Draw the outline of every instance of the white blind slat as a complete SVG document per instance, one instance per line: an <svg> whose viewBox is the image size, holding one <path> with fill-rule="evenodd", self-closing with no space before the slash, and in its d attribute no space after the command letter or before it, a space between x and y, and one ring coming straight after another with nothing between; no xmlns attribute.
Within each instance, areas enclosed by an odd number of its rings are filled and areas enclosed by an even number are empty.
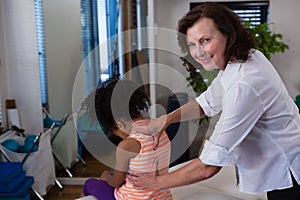
<svg viewBox="0 0 300 200"><path fill-rule="evenodd" d="M269 1L244 1L246 2L240 1L232 1L230 2L219 2L226 6L241 17L242 20L246 22L250 21L252 27L253 26L260 25L260 24L265 22L269 19L267 19L268 13ZM193 8L202 3L190 3L190 8Z"/></svg>

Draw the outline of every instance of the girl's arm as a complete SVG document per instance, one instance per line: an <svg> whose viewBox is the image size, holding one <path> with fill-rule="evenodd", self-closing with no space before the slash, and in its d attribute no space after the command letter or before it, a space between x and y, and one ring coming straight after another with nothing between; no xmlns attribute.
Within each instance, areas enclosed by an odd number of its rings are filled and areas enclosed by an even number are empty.
<svg viewBox="0 0 300 200"><path fill-rule="evenodd" d="M119 143L116 153L116 163L115 168L113 174L111 174L107 171L103 172L103 173L100 178L100 179L105 181L111 186L116 188L122 186L124 183L126 177L127 171L128 173L130 159L135 157L139 152L141 147L140 143L136 140L131 138L127 139L125 139Z"/></svg>

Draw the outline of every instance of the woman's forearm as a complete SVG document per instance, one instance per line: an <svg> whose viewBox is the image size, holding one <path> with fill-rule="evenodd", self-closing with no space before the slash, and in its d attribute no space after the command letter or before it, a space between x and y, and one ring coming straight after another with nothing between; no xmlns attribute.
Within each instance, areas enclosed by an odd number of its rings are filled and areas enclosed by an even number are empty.
<svg viewBox="0 0 300 200"><path fill-rule="evenodd" d="M213 176L220 171L221 167L215 166L210 166L202 163L199 158L196 158L189 163L183 167L177 170L166 175L157 176L157 185L159 189L163 189L177 187L191 184L205 180Z"/></svg>
<svg viewBox="0 0 300 200"><path fill-rule="evenodd" d="M194 100L195 101L191 101L172 112L166 115L163 115L158 118L152 119L139 120L134 122L132 126L132 128L130 134L139 133L141 133L155 136L159 134L169 126L170 124L194 119L197 119L204 116L204 114L203 110L198 103Z"/></svg>
<svg viewBox="0 0 300 200"><path fill-rule="evenodd" d="M185 121L195 119L197 119L204 116L205 115L202 109L198 103L194 100L195 101L191 101L184 105L172 112L168 114L166 120L166 124L169 125L173 123Z"/></svg>

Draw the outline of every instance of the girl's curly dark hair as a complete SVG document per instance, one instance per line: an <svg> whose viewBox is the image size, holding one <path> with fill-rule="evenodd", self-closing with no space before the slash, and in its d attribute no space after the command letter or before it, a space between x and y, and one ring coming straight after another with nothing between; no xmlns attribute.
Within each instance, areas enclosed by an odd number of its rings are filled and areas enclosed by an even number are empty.
<svg viewBox="0 0 300 200"><path fill-rule="evenodd" d="M117 119L122 118L126 120L130 120L139 118L142 116L142 112L147 112L150 105L150 101L149 98L146 94L143 87L135 82L127 80L110 79L103 83L100 87L96 89L95 96L95 109L97 118L102 127L108 131L112 132L118 128L116 121Z"/></svg>
<svg viewBox="0 0 300 200"><path fill-rule="evenodd" d="M194 60L189 55L189 50L186 39L187 30L193 26L199 19L204 17L212 19L217 29L227 38L227 42L225 50L225 62L245 62L249 59L251 49L255 48L255 42L254 37L250 30L244 26L242 21L240 17L225 6L219 3L211 2L206 2L196 7L191 10L183 17L179 20L178 25L178 43L183 53L187 54L186 58Z"/></svg>

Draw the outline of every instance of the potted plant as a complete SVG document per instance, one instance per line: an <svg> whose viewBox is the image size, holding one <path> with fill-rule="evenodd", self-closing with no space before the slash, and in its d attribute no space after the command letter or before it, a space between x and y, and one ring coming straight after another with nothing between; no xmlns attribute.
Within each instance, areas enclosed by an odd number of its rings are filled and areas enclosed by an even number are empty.
<svg viewBox="0 0 300 200"><path fill-rule="evenodd" d="M283 42L283 38L282 34L271 32L269 28L272 23L268 24L266 22L256 26L252 26L249 22L245 22L245 24L251 31L255 37L257 48L259 50L269 59L270 59L272 54L274 54L278 52L280 52L284 53L285 49L289 49L289 46Z"/></svg>

